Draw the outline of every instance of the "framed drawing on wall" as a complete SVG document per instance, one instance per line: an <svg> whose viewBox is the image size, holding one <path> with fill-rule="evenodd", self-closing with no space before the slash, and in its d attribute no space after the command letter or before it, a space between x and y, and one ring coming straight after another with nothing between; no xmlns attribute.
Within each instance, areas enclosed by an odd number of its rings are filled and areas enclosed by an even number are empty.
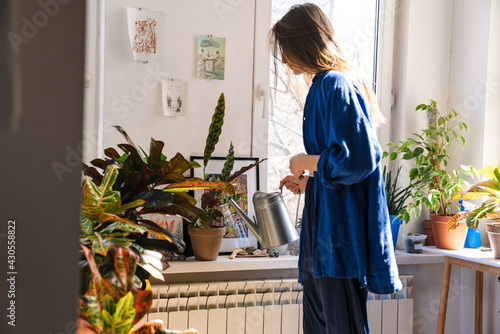
<svg viewBox="0 0 500 334"><path fill-rule="evenodd" d="M226 233L223 239L220 254L230 254L235 248L243 248L252 246L257 247L258 243L256 238L246 225L241 217L231 208L229 204L224 204L217 209L224 215L224 219L217 223L226 226ZM246 212L248 216L253 218L255 214L252 201L252 197L255 192L259 190L259 164L236 178L231 182L235 187L236 193L243 195L237 202L242 209ZM212 157L208 163L205 172L209 176L220 177L226 158L224 157ZM259 162L259 158L239 157L235 157L234 165L231 174L239 170L243 167ZM191 177L204 178L203 172L203 168L191 168ZM198 163L203 166L203 156L191 156L190 160ZM204 190L194 191L194 197L197 201L197 203L201 203L201 197Z"/></svg>

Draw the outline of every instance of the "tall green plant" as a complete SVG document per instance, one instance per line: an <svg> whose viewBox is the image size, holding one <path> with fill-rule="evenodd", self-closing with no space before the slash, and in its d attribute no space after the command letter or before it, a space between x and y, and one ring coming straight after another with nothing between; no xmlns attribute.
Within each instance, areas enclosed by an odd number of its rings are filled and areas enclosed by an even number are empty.
<svg viewBox="0 0 500 334"><path fill-rule="evenodd" d="M244 167L232 175L231 175L234 165L235 158L234 153L234 147L231 141L226 159L219 178L212 177L206 174L206 168L211 158L222 131L222 127L224 122L225 110L225 98L223 93L221 93L218 100L212 119L206 141L203 158L203 173L205 181L214 182L225 182L229 183L242 174L264 161L265 159ZM223 213L217 209L222 205L228 203L230 199L239 200L242 195L222 191L214 187L204 192L201 198L201 208L208 218L208 222L204 220L195 220L190 224L190 228L197 226L201 228L211 228L215 222L223 217Z"/></svg>
<svg viewBox="0 0 500 334"><path fill-rule="evenodd" d="M400 211L406 208L406 201L411 195L412 189L417 186L413 184L406 185L406 187L398 186L399 178L402 167L403 166L399 166L393 179L392 171L387 171L386 166L384 166L383 172L385 183L385 188L388 210L390 215L399 215ZM409 223L406 220L405 223Z"/></svg>
<svg viewBox="0 0 500 334"><path fill-rule="evenodd" d="M411 214L418 218L423 204L433 213L443 215L450 215L452 208L451 197L459 190L466 186L458 170L446 171L450 158L448 151L451 144L456 141L465 146L465 139L459 132L467 130L467 124L455 120L459 114L453 109L444 115L438 110L436 101L430 100L429 104L419 104L416 109L427 113L429 124L420 134L414 132L412 138L397 143L388 143L394 150L390 155L390 159L394 160L402 154L402 160L412 160L416 166L409 171L410 181L414 184L423 185L424 187L412 189L411 196L413 201L403 210L399 214L404 221L409 221Z"/></svg>

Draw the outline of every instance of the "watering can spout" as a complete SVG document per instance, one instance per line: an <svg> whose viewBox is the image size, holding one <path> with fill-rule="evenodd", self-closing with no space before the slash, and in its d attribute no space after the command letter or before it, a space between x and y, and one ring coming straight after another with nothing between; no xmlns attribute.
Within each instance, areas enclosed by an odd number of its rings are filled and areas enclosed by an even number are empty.
<svg viewBox="0 0 500 334"><path fill-rule="evenodd" d="M254 223L252 219L250 219L247 215L232 198L229 201L230 204L237 213L243 220L248 227L256 237L260 244L261 243L262 243L261 237L259 232L258 230L258 226Z"/></svg>

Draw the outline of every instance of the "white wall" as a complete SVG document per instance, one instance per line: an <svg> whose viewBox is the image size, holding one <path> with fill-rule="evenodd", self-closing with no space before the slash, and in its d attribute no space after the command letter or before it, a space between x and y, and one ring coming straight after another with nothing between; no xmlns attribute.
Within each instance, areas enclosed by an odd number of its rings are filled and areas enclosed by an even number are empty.
<svg viewBox="0 0 500 334"><path fill-rule="evenodd" d="M426 125L426 114L420 111L414 111L417 104L426 103L430 99L436 100L441 109L447 109L452 22L453 0L434 1L430 0L401 0L397 6L397 15L394 81L395 102L392 125L393 141L401 140L410 137L412 133L418 132ZM423 227L412 220L408 225L403 225L401 234L413 231L424 232ZM410 162L404 162L404 172L408 172L411 167ZM425 213L422 218L426 218Z"/></svg>
<svg viewBox="0 0 500 334"><path fill-rule="evenodd" d="M454 109L459 113L460 119L469 126L469 131L465 136L467 143L464 149L459 145L455 145L450 148L449 153L452 158L450 167L456 169L462 164L471 164L479 168L483 166L483 149L484 137L480 134L484 131L485 111L485 100L487 69L489 25L490 17L490 0L469 1L465 0L454 0L451 42L452 41L449 70L450 69L448 97L448 109Z"/></svg>
<svg viewBox="0 0 500 334"><path fill-rule="evenodd" d="M212 115L220 93L224 91L226 102L226 115L221 137L213 156L226 156L230 140L234 143L236 156L248 156L252 154L250 141L252 128L254 64L254 23L255 1L220 1L208 2L204 0L176 1L149 0L140 2L133 0L122 1L106 0L104 104L103 116L104 148L124 142L122 138L110 125L120 124L129 134L136 144L147 150L151 137L165 142L165 153L169 158L179 151L187 158L191 155L202 155ZM150 10L163 10L163 20L160 35L160 61L144 64L133 61L128 36L126 6L135 7L142 6ZM209 34L226 39L225 81L196 79L196 42L198 34ZM185 117L169 118L163 115L161 103L161 86L158 81L169 77L176 78L188 82L187 112ZM267 86L267 77L258 83Z"/></svg>
<svg viewBox="0 0 500 334"><path fill-rule="evenodd" d="M484 147L483 152L483 160L485 165L489 164L497 166L500 162L500 151L497 144L500 143L500 133L499 129L500 123L500 44L500 0L491 0L489 36L488 59L486 79L487 84L486 88L485 97Z"/></svg>
<svg viewBox="0 0 500 334"><path fill-rule="evenodd" d="M469 127L469 132L466 136L467 144L464 150L457 144L448 152L452 158L450 168L456 168L461 164L471 164L479 168L488 163L496 165L500 163L500 151L498 150L500 118L500 26L500 0L480 0L476 1L458 0L433 1L429 0L400 0L397 4L393 86L396 96L392 122L392 141L410 137L412 132L418 132L426 125L425 114L414 111L415 106L433 99L437 101L439 109L443 111L454 108ZM475 274L467 269L455 269L451 275L458 278L457 284L464 287L456 297L458 301L448 311L446 333L473 333L474 295ZM498 333L500 326L499 306L500 300L498 284L494 275L485 275L484 296L484 333ZM402 234L411 231L423 232L420 222L427 217L425 213L418 222L412 221L407 225L402 227ZM429 287L429 291L425 292L427 300L422 302L430 307L435 299L429 292L437 286ZM431 328L424 329L415 326L415 333L435 333L435 325L433 321ZM408 163L406 170L411 167Z"/></svg>

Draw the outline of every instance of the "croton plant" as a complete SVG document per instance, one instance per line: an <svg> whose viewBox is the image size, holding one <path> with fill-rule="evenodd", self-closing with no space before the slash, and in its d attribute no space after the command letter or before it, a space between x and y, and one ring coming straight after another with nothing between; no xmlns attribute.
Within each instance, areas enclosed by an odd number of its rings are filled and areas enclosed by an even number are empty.
<svg viewBox="0 0 500 334"><path fill-rule="evenodd" d="M105 149L106 159L96 159L91 162L92 167L86 166L84 172L81 213L81 231L80 242L82 246L80 290L81 299L80 308L80 320L90 332L129 333L127 326L133 318L131 325L150 310L150 293L145 290L150 276L163 280L161 271L169 267L164 255L176 255L185 248L184 242L165 229L150 220L143 219L142 214L153 213L179 214L190 220L195 218L204 222L210 221L204 211L196 206L196 201L186 193L190 190L205 189L216 189L225 193L234 194L234 188L229 182L209 181L197 178L185 178L182 174L194 166L179 153L169 160L162 152L164 142L151 139L149 155L135 145L124 130L117 126L116 128L125 138L128 143L117 145L124 153L120 155L114 148ZM112 298L106 298L101 294L101 290ZM113 329L106 328L108 323L113 323ZM131 302L136 311L130 308Z"/></svg>

